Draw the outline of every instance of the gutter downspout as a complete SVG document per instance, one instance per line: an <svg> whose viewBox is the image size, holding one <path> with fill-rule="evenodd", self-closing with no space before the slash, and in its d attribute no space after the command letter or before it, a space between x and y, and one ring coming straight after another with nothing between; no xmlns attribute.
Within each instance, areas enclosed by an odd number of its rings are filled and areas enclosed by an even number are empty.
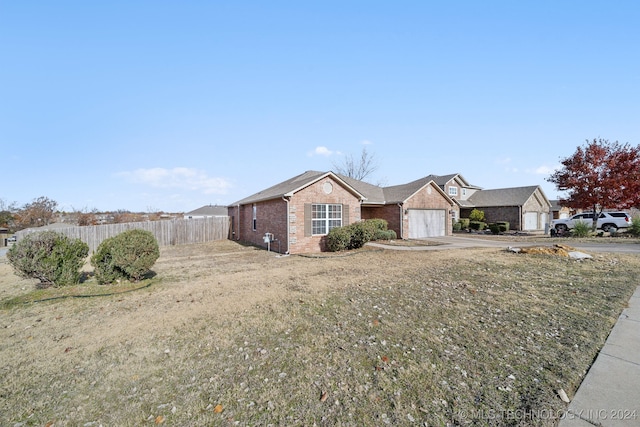
<svg viewBox="0 0 640 427"><path fill-rule="evenodd" d="M237 219L236 224L237 222L237 228L236 241L239 241L240 239L240 226L241 222L240 213L240 204L237 204Z"/></svg>
<svg viewBox="0 0 640 427"><path fill-rule="evenodd" d="M286 250L285 254L289 255L290 251L290 199L283 195L282 198L286 203L286 233L287 243Z"/></svg>
<svg viewBox="0 0 640 427"><path fill-rule="evenodd" d="M400 233L400 237L401 241L403 238L404 240L403 229L404 211L402 202L397 204L398 205L400 212L400 224L399 222L400 228L399 226Z"/></svg>

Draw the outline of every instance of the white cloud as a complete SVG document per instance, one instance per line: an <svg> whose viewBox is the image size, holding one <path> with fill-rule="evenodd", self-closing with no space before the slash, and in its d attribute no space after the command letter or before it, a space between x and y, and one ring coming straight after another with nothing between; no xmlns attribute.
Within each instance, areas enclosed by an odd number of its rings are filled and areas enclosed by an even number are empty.
<svg viewBox="0 0 640 427"><path fill-rule="evenodd" d="M361 143L363 145L370 145L374 143L368 140L362 140Z"/></svg>
<svg viewBox="0 0 640 427"><path fill-rule="evenodd" d="M505 165L506 164L510 164L511 162L511 158L505 157L507 158L499 158L495 160L496 165L497 164L501 164Z"/></svg>
<svg viewBox="0 0 640 427"><path fill-rule="evenodd" d="M558 165L551 167L544 165L542 165L534 170L533 173L539 175L548 175L552 174L561 167Z"/></svg>
<svg viewBox="0 0 640 427"><path fill-rule="evenodd" d="M323 146L317 146L313 151L309 152L308 156L321 155L328 157L332 155L334 151L329 150L327 147Z"/></svg>
<svg viewBox="0 0 640 427"><path fill-rule="evenodd" d="M193 168L177 167L172 169L158 168L142 169L137 169L133 171L121 172L115 175L125 178L129 182L147 185L155 188L168 189L179 189L193 191L200 191L205 194L225 194L231 186L230 182L223 178L213 177L209 177L206 172Z"/></svg>

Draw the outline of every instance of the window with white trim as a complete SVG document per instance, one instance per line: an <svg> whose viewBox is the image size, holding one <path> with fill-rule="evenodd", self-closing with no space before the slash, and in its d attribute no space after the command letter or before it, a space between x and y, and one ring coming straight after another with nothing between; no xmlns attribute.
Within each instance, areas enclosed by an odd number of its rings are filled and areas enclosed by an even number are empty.
<svg viewBox="0 0 640 427"><path fill-rule="evenodd" d="M342 226L342 204L312 204L312 235L325 235L333 228Z"/></svg>
<svg viewBox="0 0 640 427"><path fill-rule="evenodd" d="M257 207L254 203L253 205L252 208L252 227L253 231L256 231L257 227Z"/></svg>
<svg viewBox="0 0 640 427"><path fill-rule="evenodd" d="M458 188L453 186L449 186L449 195L452 196L457 196L458 194Z"/></svg>

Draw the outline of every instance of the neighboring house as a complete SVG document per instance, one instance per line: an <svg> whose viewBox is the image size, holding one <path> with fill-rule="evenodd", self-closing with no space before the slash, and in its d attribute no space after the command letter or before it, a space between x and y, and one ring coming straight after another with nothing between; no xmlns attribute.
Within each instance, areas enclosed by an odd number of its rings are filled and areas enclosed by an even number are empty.
<svg viewBox="0 0 640 427"><path fill-rule="evenodd" d="M226 206L207 205L202 207L184 214L184 219L194 219L216 217L224 217L228 216L228 210Z"/></svg>
<svg viewBox="0 0 640 427"><path fill-rule="evenodd" d="M404 239L416 239L449 235L452 229L452 220L456 206L454 202L440 187L432 178L434 176L428 176L406 184L384 187L379 187L346 177L341 177L366 197L361 206L362 219L382 218L388 222L388 228L395 231L398 237Z"/></svg>
<svg viewBox="0 0 640 427"><path fill-rule="evenodd" d="M565 206L561 206L558 200L550 200L551 206L551 219L560 219L569 218L572 214L572 210Z"/></svg>
<svg viewBox="0 0 640 427"><path fill-rule="evenodd" d="M452 215L452 219L454 222L460 219L460 207L466 205L466 201L477 191L482 190L482 188L471 184L461 175L458 173L445 175L430 175L429 178L433 179L436 184L450 197L456 202Z"/></svg>
<svg viewBox="0 0 640 427"><path fill-rule="evenodd" d="M278 246L271 243L271 248L279 247L280 251L293 254L298 253L318 252L326 249L326 236L331 228L350 224L364 219L377 218L386 219L399 238L420 238L449 235L452 228L451 211L455 206L454 202L429 176L404 185L380 187L330 172L308 171L237 202L227 208L231 219L231 233L233 239L263 246L267 245L266 237L279 242Z"/></svg>
<svg viewBox="0 0 640 427"><path fill-rule="evenodd" d="M483 211L487 222L508 221L511 230L532 231L545 230L550 223L549 214L551 210L551 204L545 195L540 186L528 186L524 187L517 187L477 191L466 200L460 203L460 209L461 217L468 217L473 208Z"/></svg>

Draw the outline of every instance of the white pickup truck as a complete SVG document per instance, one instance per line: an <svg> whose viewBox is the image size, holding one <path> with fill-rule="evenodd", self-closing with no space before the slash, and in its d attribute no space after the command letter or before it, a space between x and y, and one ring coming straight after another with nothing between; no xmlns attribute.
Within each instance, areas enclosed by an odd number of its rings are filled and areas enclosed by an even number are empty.
<svg viewBox="0 0 640 427"><path fill-rule="evenodd" d="M625 212L602 212L598 218L597 223L597 228L605 232L608 232L613 229L625 228L631 226L631 217ZM571 218L557 219L552 222L552 227L557 231L562 233L575 227L576 222L581 221L591 226L594 216L594 212L584 212L574 215Z"/></svg>

